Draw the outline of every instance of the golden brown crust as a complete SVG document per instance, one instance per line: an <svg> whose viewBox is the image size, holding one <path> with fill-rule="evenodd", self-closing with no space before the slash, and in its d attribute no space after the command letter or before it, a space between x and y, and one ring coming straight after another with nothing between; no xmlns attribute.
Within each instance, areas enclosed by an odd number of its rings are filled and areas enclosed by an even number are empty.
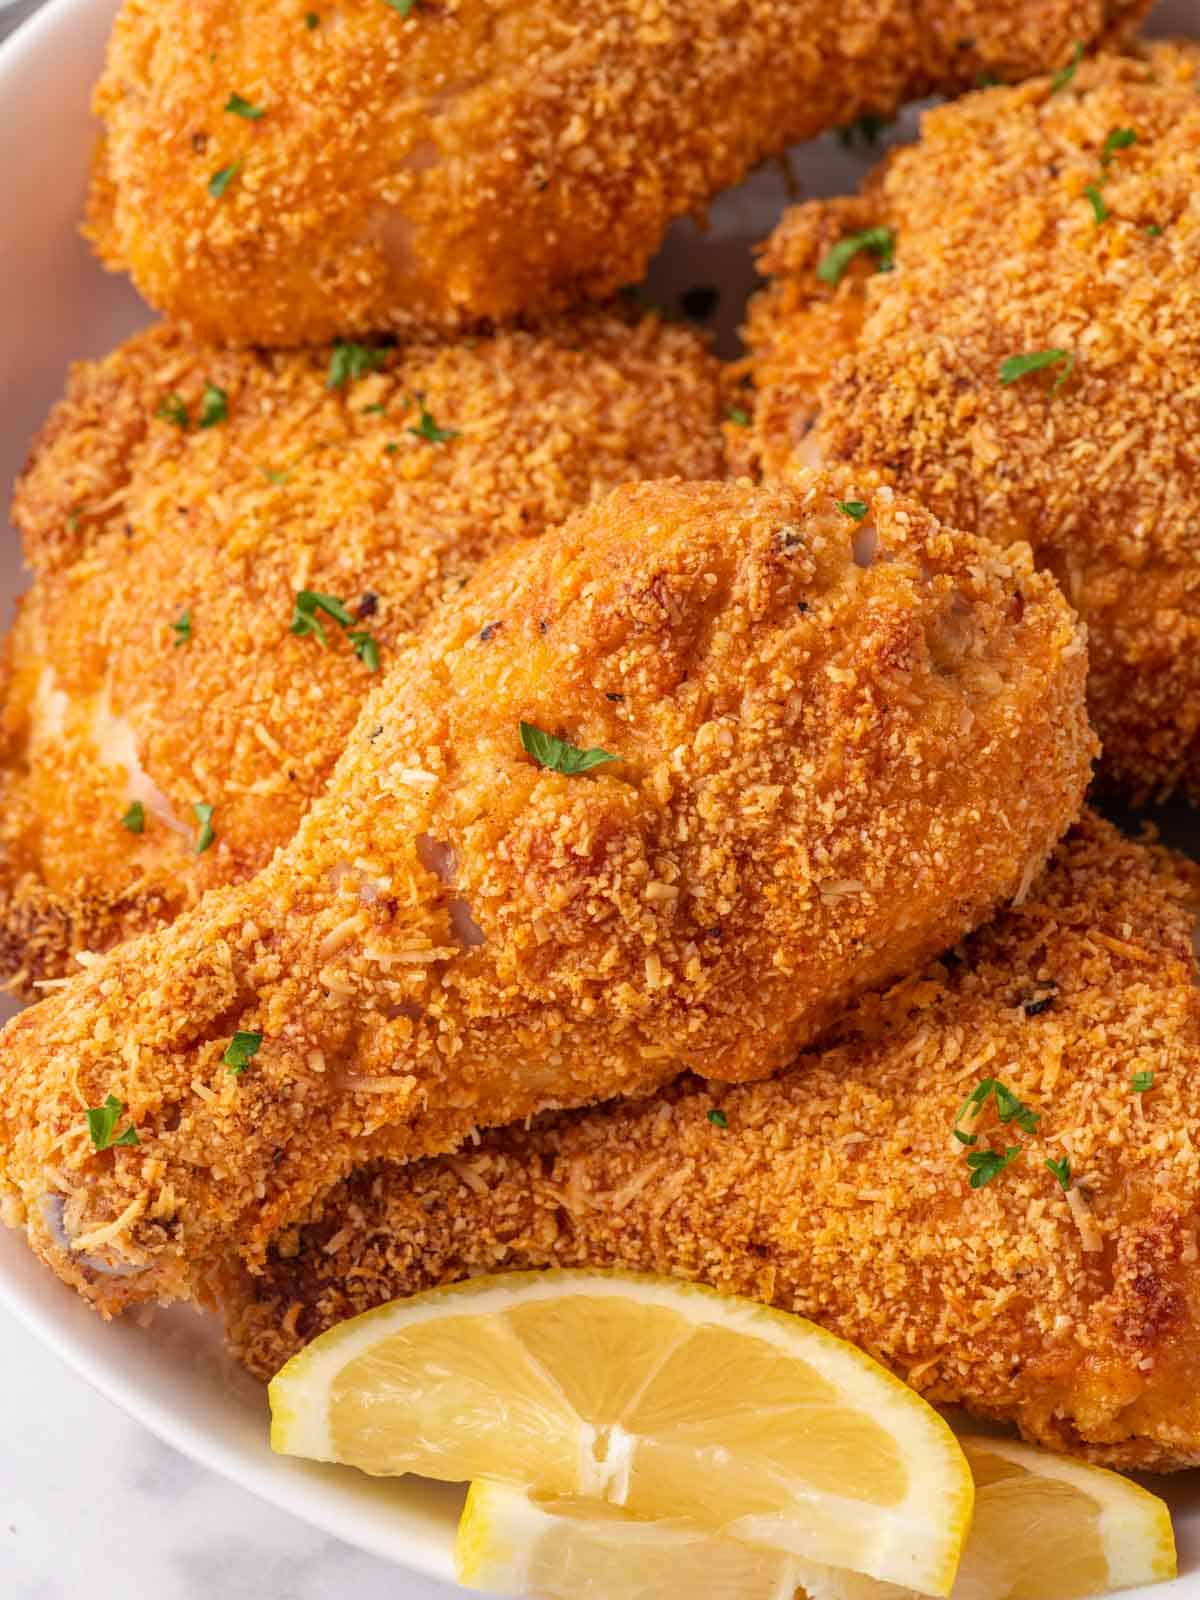
<svg viewBox="0 0 1200 1600"><path fill-rule="evenodd" d="M6 1186L38 1251L105 1312L137 1299L191 1293L232 1244L254 1260L273 1232L361 1159L450 1149L477 1125L499 1125L544 1108L650 1089L689 1067L729 1080L772 1072L859 992L925 960L1027 885L1079 805L1093 747L1082 706L1084 648L1073 615L1021 546L1003 552L946 530L917 506L881 490L861 523L838 507L857 493L853 479L820 474L783 489L673 483L626 486L549 534L495 558L431 621L367 703L332 779L288 846L250 883L213 891L166 931L130 942L10 1024L0 1039L0 1110ZM577 778L539 769L520 749L520 719L620 759ZM126 1106L141 1143L96 1154L82 1113L112 1093ZM234 1031L261 1032L262 1048L239 1078L221 1062Z"/></svg>
<svg viewBox="0 0 1200 1600"><path fill-rule="evenodd" d="M1200 174L1199 48L1182 43L1150 46L1138 57L1086 61L1058 94L1048 79L979 93L926 115L920 145L894 153L856 199L803 206L784 220L763 258L775 281L751 309L748 332L759 393L755 426L738 447L769 473L824 459L874 471L951 521L998 540L1028 538L1039 561L1055 572L1089 627L1092 708L1109 776L1137 798L1162 795L1180 782L1200 797L1200 480L1191 443L1200 429L1200 301L1195 268L1200 222L1193 200ZM896 271L878 275L864 255L834 291L816 279L815 268L836 239L872 225L895 230ZM1049 349L1070 353L1074 363L1001 385L1000 366L1011 355ZM1103 153L1113 130L1132 130L1137 142ZM1108 215L1097 223L1087 186Z"/></svg>
<svg viewBox="0 0 1200 1600"><path fill-rule="evenodd" d="M711 478L723 472L718 365L696 335L653 318L599 311L451 346L417 342L386 353L382 369L330 390L330 353L214 353L166 326L136 337L102 361L80 364L42 431L17 490L14 514L37 578L18 615L0 721L0 969L20 989L75 969L70 957L169 920L208 887L249 877L285 842L332 769L372 679L340 627L326 617L327 645L289 633L296 590L307 588L343 599L389 665L406 634L493 549L540 532L624 480L677 476ZM228 418L204 429L196 425L206 383L226 392ZM195 802L216 806L217 841L197 856ZM119 825L133 799L146 806L145 830L136 836ZM438 443L414 434L423 404L435 427L456 435ZM156 414L173 395L193 420L187 430ZM171 624L190 616L191 639L179 646Z"/></svg>
<svg viewBox="0 0 1200 1600"><path fill-rule="evenodd" d="M306 1341L339 1320L388 1299L478 1272L527 1267L626 1266L698 1279L808 1315L869 1350L934 1401L963 1404L980 1415L1017 1422L1031 1439L1126 1468L1182 1466L1200 1461L1200 1405L1195 1378L1200 1321L1197 1245L1200 1163L1194 1144L1200 1006L1191 941L1200 877L1192 864L1120 838L1109 825L1086 818L1028 898L943 961L868 1002L841 1028L843 1043L802 1057L781 1079L728 1089L686 1080L654 1097L490 1133L452 1158L363 1169L332 1193L313 1221L283 1233L258 1278L239 1270L224 1289L229 1339L246 1366L265 1379ZM1032 1135L998 1123L993 1099L978 1125L979 1149L1023 1146L1023 1155L983 1189L967 1187L966 1149L950 1137L962 1101L982 1078L996 1076L1041 1117ZM1043 1162L1069 1158L1078 1215ZM1131 1093L1134 1072L1154 1073L1152 1089Z"/></svg>
<svg viewBox="0 0 1200 1600"><path fill-rule="evenodd" d="M1147 0L802 0L624 1L601 12L572 0L419 0L406 19L382 0L337 0L310 29L297 0L125 0L94 103L106 129L89 229L106 264L129 270L150 302L214 341L290 344L420 321L450 327L607 294L640 276L671 218L700 208L768 153L867 111L884 112L934 85L966 87L987 70L1015 78L1065 61L1075 43L1118 32L1147 9ZM224 109L235 93L264 113L252 120ZM236 169L219 198L207 191L212 177Z"/></svg>

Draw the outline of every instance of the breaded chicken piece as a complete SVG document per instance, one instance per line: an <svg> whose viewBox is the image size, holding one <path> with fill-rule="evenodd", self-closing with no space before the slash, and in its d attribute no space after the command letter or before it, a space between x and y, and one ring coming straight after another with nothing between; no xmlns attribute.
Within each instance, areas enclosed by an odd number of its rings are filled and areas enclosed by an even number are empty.
<svg viewBox="0 0 1200 1600"><path fill-rule="evenodd" d="M774 473L821 460L874 470L954 523L998 540L1028 539L1089 625L1090 703L1109 778L1137 800L1163 795L1179 783L1200 799L1200 475L1193 443L1200 430L1200 287L1198 283L1200 156L1200 47L1163 43L1135 58L1086 61L1056 93L1053 79L979 93L925 115L921 143L893 155L868 182L863 197L804 205L787 216L763 256L774 283L751 308L748 333L758 406L740 458ZM870 229L890 229L892 241L863 251L835 288L817 274L838 242ZM1003 363L1038 353L1047 366L1020 374ZM894 249L895 271L876 273L880 248Z"/></svg>
<svg viewBox="0 0 1200 1600"><path fill-rule="evenodd" d="M1093 816L1071 835L1029 897L944 960L861 1007L836 1045L804 1056L780 1079L729 1089L687 1078L658 1096L490 1133L458 1155L409 1165L379 1164L360 1170L329 1196L314 1220L277 1238L261 1277L240 1270L225 1291L230 1343L251 1371L266 1379L307 1340L343 1318L392 1298L475 1273L513 1268L622 1266L683 1276L799 1312L859 1344L930 1398L1018 1424L1030 1439L1127 1469L1200 1463L1200 1292L1196 1232L1200 1193L1195 1066L1200 1049L1200 996L1191 940L1200 876L1189 862L1123 839ZM977 1113L960 1118L965 1099L992 1077L1038 1116L1032 1131L1001 1121L994 1090ZM967 1156L1021 1151L983 1187L971 1189ZM1045 1167L1067 1161L1069 1189Z"/></svg>
<svg viewBox="0 0 1200 1600"><path fill-rule="evenodd" d="M491 563L429 623L367 703L329 785L286 848L250 883L214 891L166 930L125 943L0 1034L0 1143L10 1215L25 1220L33 1246L105 1313L134 1300L202 1293L206 1274L232 1246L255 1261L275 1231L363 1159L445 1152L479 1126L660 1085L686 1068L729 1081L774 1071L860 992L928 958L1029 883L1079 805L1094 744L1083 711L1084 643L1072 612L1020 546L1004 552L946 530L918 507L883 490L862 522L845 515L853 481L824 473L778 491L723 484L632 485ZM114 1146L100 1150L84 1110L110 1100Z"/></svg>
<svg viewBox="0 0 1200 1600"><path fill-rule="evenodd" d="M94 102L106 131L92 189L89 231L106 265L128 271L150 303L215 342L287 345L420 322L448 327L550 308L639 279L671 219L698 210L767 154L866 112L884 113L933 86L969 86L985 71L1013 79L1066 62L1077 42L1119 36L1149 0L762 0L737 8L718 0L627 0L603 10L568 0L338 0L313 8L286 0L125 0Z"/></svg>
<svg viewBox="0 0 1200 1600"><path fill-rule="evenodd" d="M250 877L288 839L340 753L378 666L388 667L408 632L490 552L542 530L627 479L721 475L719 366L694 333L598 310L524 332L453 344L279 354L214 352L165 327L136 337L104 360L79 366L45 427L17 491L14 511L36 579L8 647L0 739L0 971L22 991L76 969L72 956L168 921L209 887ZM349 627L321 609L312 614L324 635L292 632L298 591L329 595L349 610ZM213 806L214 842L199 855L196 804Z"/></svg>

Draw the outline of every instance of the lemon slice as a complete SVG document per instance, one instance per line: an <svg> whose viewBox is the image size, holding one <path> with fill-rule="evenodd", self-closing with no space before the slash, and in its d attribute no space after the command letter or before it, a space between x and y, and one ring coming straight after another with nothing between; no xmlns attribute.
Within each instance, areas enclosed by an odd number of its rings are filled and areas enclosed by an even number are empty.
<svg viewBox="0 0 1200 1600"><path fill-rule="evenodd" d="M680 1523L638 1521L609 1506L580 1500L541 1500L510 1487L476 1482L468 1495L456 1542L456 1570L462 1585L498 1594L568 1600L591 1594L609 1600L649 1600L667 1593L701 1593L713 1600L790 1600L799 1588L811 1600L917 1600L912 1590L709 1535ZM961 1442L976 1478L975 1514L951 1598L957 1600L1075 1600L1174 1578L1178 1572L1169 1510L1159 1498L1118 1475L1005 1440L966 1437Z"/></svg>
<svg viewBox="0 0 1200 1600"><path fill-rule="evenodd" d="M560 1497L581 1496L625 1509L642 1520L685 1519L698 1529L943 1595L950 1590L971 1513L974 1484L952 1431L925 1402L862 1353L802 1319L674 1280L620 1273L558 1271L482 1278L391 1303L334 1327L293 1358L271 1384L272 1445L279 1452L348 1463L374 1474L416 1473L450 1481L481 1479Z"/></svg>

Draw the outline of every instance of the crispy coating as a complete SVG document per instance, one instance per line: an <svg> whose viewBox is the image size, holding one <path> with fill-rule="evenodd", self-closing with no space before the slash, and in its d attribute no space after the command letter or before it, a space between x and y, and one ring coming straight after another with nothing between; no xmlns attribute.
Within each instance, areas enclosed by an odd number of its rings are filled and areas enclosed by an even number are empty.
<svg viewBox="0 0 1200 1600"><path fill-rule="evenodd" d="M442 595L455 592L482 558L507 543L537 534L624 480L723 473L718 366L697 336L654 319L598 310L525 331L449 345L417 342L379 356L383 367L330 389L331 353L216 353L165 327L134 338L104 360L79 366L41 435L17 491L14 513L36 576L10 643L0 731L0 969L21 992L75 968L72 956L168 921L209 887L250 877L287 839L328 776L373 680L348 634L370 634L384 666ZM354 618L351 630L318 613L328 643L289 632L297 590L340 597ZM215 843L197 855L196 802L214 805ZM200 427L205 387L224 391L228 417ZM136 835L119 824L134 800L144 807L144 829ZM193 424L186 430L158 412L182 404ZM186 642L172 628L184 616L191 622ZM420 434L422 409L436 434Z"/></svg>
<svg viewBox="0 0 1200 1600"><path fill-rule="evenodd" d="M1147 0L694 0L626 0L602 10L570 0L416 0L405 17L393 0L334 0L310 13L298 0L125 0L94 105L107 130L93 185L89 231L107 265L130 271L149 302L215 342L293 344L421 321L449 328L607 294L640 277L671 218L696 210L767 154L868 111L885 113L932 86L969 86L985 71L1013 79L1066 61L1075 42L1117 35L1147 8Z"/></svg>
<svg viewBox="0 0 1200 1600"><path fill-rule="evenodd" d="M623 1266L691 1277L807 1315L861 1345L934 1401L960 1404L983 1416L1016 1422L1030 1439L1129 1469L1200 1463L1200 1290L1196 1233L1200 1186L1194 1066L1200 1045L1200 997L1191 940L1200 873L1180 858L1126 840L1092 816L1064 843L1030 896L941 962L864 1005L834 1046L802 1056L782 1078L729 1089L687 1078L657 1096L489 1133L457 1155L408 1165L370 1165L330 1194L313 1219L276 1239L261 1277L240 1270L224 1290L230 1342L246 1366L266 1379L302 1344L339 1320L389 1299L474 1273L526 1267ZM984 1188L969 1189L965 1147L950 1136L966 1096L985 1077L996 1077L1041 1117L1033 1134L999 1122L994 1097L976 1125L976 1150L1021 1148L1022 1154ZM1043 1163L1067 1158L1073 1187L1067 1195ZM1153 1073L1149 1091L1130 1092L1134 1073Z"/></svg>
<svg viewBox="0 0 1200 1600"><path fill-rule="evenodd" d="M862 197L803 205L785 218L763 258L775 281L751 309L748 332L758 396L755 425L741 445L769 473L820 460L872 469L952 522L997 540L1028 539L1039 562L1054 571L1089 626L1091 707L1109 778L1139 801L1181 785L1200 798L1200 476L1193 444L1200 429L1200 287L1195 268L1200 242L1200 104L1195 91L1200 51L1194 44L1162 44L1133 59L1111 57L1083 64L1059 93L1049 79L978 93L926 115L920 145L897 153L869 180ZM865 254L834 290L814 272L838 238L878 225L895 230L896 271L877 275ZM1000 365L1014 354L1063 351L1057 365L1002 385Z"/></svg>
<svg viewBox="0 0 1200 1600"><path fill-rule="evenodd" d="M6 1190L36 1249L106 1313L132 1300L192 1293L231 1245L255 1261L273 1232L362 1159L444 1152L479 1126L659 1085L687 1068L730 1081L776 1070L859 991L912 968L1027 886L1081 802L1093 745L1083 709L1084 640L1059 591L1019 546L1005 552L946 530L920 508L883 490L858 524L837 505L856 494L851 479L821 473L774 491L735 484L626 486L550 533L494 559L429 624L368 701L330 782L288 846L250 883L213 891L168 929L126 942L0 1035L0 1125ZM540 766L522 752L519 721L617 759L575 777ZM96 1152L83 1113L114 1095L140 1143ZM235 1032L261 1035L261 1047L239 1076L222 1059Z"/></svg>

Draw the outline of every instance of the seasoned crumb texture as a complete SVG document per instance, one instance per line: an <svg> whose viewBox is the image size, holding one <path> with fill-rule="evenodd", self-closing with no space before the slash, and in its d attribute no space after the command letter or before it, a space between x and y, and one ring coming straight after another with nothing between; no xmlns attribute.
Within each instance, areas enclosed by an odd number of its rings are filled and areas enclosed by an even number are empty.
<svg viewBox="0 0 1200 1600"><path fill-rule="evenodd" d="M742 454L771 473L822 460L873 470L959 525L999 540L1027 538L1088 623L1092 670L1090 700L1109 778L1137 800L1162 796L1180 783L1200 798L1200 483L1193 443L1200 429L1200 295L1196 271L1200 221L1194 198L1200 181L1200 48L1163 43L1135 57L1086 61L1058 93L1049 79L981 92L925 115L920 145L898 152L868 181L863 197L803 205L785 218L763 258L775 281L752 308L748 330L758 397L753 437L738 429ZM817 279L816 268L838 239L875 225L894 229L896 270L880 274L864 252L835 290ZM1004 386L1000 366L1012 355L1060 349L1063 361Z"/></svg>
<svg viewBox="0 0 1200 1600"><path fill-rule="evenodd" d="M291 837L303 811L324 785L374 678L349 635L368 633L386 669L412 629L493 550L539 533L623 481L647 477L715 478L723 471L717 364L696 335L656 320L597 310L525 331L445 345L423 342L359 355L360 375L330 388L332 353L215 353L164 327L136 337L104 360L80 365L44 429L16 492L15 518L36 576L11 639L0 714L0 965L20 991L74 969L73 952L105 949L123 937L168 921L209 887L250 877ZM317 612L326 640L290 632L296 593L307 589L345 602L351 627ZM194 804L213 804L216 840L200 855ZM203 427L205 389L223 391L227 416ZM136 835L119 824L134 800L144 807L144 830Z"/></svg>
<svg viewBox="0 0 1200 1600"><path fill-rule="evenodd" d="M822 473L773 491L735 484L625 486L554 531L495 558L434 618L368 701L328 787L287 847L250 883L213 891L169 929L128 942L9 1025L0 1039L0 1130L10 1216L24 1215L33 1246L105 1312L137 1299L194 1293L231 1246L255 1260L273 1233L360 1160L444 1152L479 1126L663 1084L686 1068L731 1081L776 1071L856 994L925 960L1027 885L1079 807L1093 747L1082 704L1085 650L1069 607L1021 546L1003 551L957 534L885 488L859 523L838 507L857 495L852 479ZM617 760L574 778L534 764L518 739L519 720ZM95 1152L83 1114L112 1094L125 1105L139 1144ZM221 1060L235 1030L261 1034L261 1049L238 1077Z"/></svg>
<svg viewBox="0 0 1200 1600"><path fill-rule="evenodd" d="M1119 837L1110 826L1090 817L1068 839L1028 898L943 961L862 1006L833 1047L802 1056L783 1078L730 1089L686 1079L657 1096L491 1133L454 1156L401 1167L383 1162L354 1173L309 1221L279 1235L261 1277L239 1272L225 1289L229 1339L245 1365L264 1379L317 1332L382 1301L475 1273L525 1267L626 1266L697 1279L807 1315L861 1345L930 1398L1018 1424L1030 1439L1124 1468L1163 1468L1200 1462L1200 1402L1197 1398L1197 1169L1194 1065L1200 1044L1200 1011L1191 936L1200 881L1193 866ZM1023 1154L983 1189L968 1188L965 1148L950 1136L964 1099L984 1077L996 1077L1041 1117L1033 1134L999 1123L994 1098L975 1125L976 1150L1022 1147ZM1072 1173L1070 1198L1043 1164L1067 1157ZM1153 1086L1140 1096L1129 1087L1134 1073L1153 1073Z"/></svg>
<svg viewBox="0 0 1200 1600"><path fill-rule="evenodd" d="M297 0L125 0L94 103L106 129L93 187L89 231L107 265L128 270L151 303L215 342L292 344L416 322L453 327L606 294L639 277L671 218L696 210L767 154L866 112L885 113L932 86L970 86L985 70L1012 79L1067 61L1075 43L1117 33L1148 8L1145 0L708 0L626 0L602 9L567 0L416 0L406 17L384 0L336 0L314 7L315 27ZM227 110L233 94L262 114L255 119Z"/></svg>

